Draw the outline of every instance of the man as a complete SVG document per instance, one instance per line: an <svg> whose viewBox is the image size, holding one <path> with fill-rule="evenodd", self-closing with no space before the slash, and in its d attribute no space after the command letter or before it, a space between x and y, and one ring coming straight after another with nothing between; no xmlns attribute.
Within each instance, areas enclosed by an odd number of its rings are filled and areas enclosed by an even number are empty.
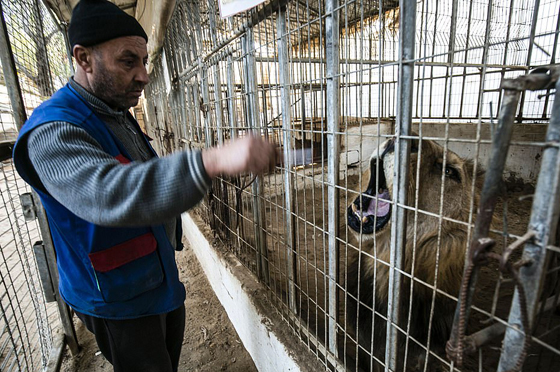
<svg viewBox="0 0 560 372"><path fill-rule="evenodd" d="M180 152L158 159L136 122L127 110L136 104L148 80L145 65L147 61L147 36L138 22L110 2L103 0L82 0L73 11L68 33L76 64L76 73L66 86L35 110L22 129L14 149L14 160L18 172L38 193L46 210L57 254L61 295L95 336L101 351L117 371L177 371L185 323L185 289L178 276L173 250L182 248L179 215L202 200L212 178L220 174L233 175L246 172L262 173L275 164L276 148L257 137L244 138L222 147L198 152Z"/></svg>

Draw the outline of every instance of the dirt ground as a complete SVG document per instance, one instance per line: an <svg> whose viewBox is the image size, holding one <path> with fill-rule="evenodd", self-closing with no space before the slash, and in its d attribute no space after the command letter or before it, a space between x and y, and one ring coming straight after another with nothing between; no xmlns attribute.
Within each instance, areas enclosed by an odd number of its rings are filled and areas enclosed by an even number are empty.
<svg viewBox="0 0 560 372"><path fill-rule="evenodd" d="M257 370L250 356L243 346L225 311L215 295L200 266L191 248L186 244L185 249L177 254L177 259L181 280L185 285L187 290L186 311L186 326L179 368L179 372L201 372L234 371L252 372ZM111 365L100 353L92 334L75 318L76 331L82 349L76 357L72 357L66 348L61 372L85 372L112 371Z"/></svg>

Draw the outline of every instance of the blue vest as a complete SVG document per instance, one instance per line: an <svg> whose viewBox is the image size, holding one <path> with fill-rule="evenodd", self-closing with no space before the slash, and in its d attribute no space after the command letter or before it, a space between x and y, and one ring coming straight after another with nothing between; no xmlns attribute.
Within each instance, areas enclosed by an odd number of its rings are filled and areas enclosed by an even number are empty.
<svg viewBox="0 0 560 372"><path fill-rule="evenodd" d="M13 152L14 164L21 177L32 186L39 195L46 211L57 256L60 294L71 307L82 313L98 317L113 319L126 319L169 312L181 306L185 299L185 288L179 280L174 251L163 225L128 228L99 226L79 218L51 196L42 184L28 158L27 141L29 133L42 124L59 121L71 123L87 131L102 147L105 151L126 166L131 162L131 158L121 143L95 114L87 102L67 84L36 109L21 130ZM154 151L146 140L154 155Z"/></svg>

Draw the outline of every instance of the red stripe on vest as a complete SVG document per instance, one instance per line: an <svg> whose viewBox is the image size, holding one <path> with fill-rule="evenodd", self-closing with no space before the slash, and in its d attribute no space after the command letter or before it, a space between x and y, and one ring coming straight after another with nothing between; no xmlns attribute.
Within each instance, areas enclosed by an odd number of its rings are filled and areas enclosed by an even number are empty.
<svg viewBox="0 0 560 372"><path fill-rule="evenodd" d="M147 233L140 236L117 245L105 250L89 254L90 260L94 269L100 272L106 272L112 270L130 262L145 256L155 251L157 247L156 239L152 233Z"/></svg>
<svg viewBox="0 0 560 372"><path fill-rule="evenodd" d="M127 164L131 162L131 161L121 154L118 155L114 157L119 161L119 162L123 164Z"/></svg>

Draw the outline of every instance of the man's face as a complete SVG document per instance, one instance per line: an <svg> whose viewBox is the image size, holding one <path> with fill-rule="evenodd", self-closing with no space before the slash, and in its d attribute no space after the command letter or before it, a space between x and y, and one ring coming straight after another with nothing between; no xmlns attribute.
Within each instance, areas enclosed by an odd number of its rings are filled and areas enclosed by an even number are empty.
<svg viewBox="0 0 560 372"><path fill-rule="evenodd" d="M126 36L107 41L92 48L93 59L92 70L89 81L92 93L115 109L125 110L136 105L145 86L149 81L146 68L148 57L146 41L142 37L136 36Z"/></svg>

